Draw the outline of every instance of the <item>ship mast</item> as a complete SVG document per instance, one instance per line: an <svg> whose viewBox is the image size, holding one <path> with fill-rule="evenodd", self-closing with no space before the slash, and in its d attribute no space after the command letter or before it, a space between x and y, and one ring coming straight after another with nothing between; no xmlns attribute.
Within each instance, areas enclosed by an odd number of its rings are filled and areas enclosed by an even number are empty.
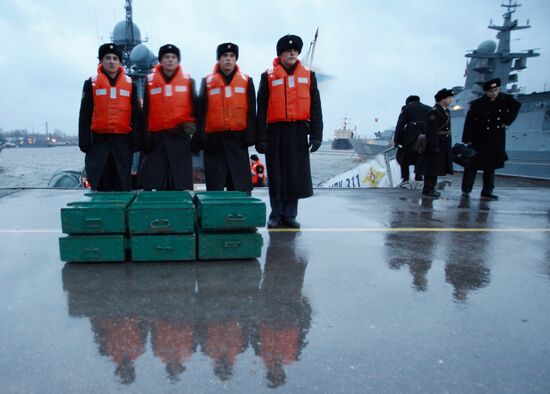
<svg viewBox="0 0 550 394"><path fill-rule="evenodd" d="M497 35L498 45L495 51L486 52L488 51L475 50L471 53L466 54L466 57L472 59L468 67L468 71L472 71L476 73L475 81L472 82L479 85L488 80L499 77L505 90L508 83L514 83L518 82L518 74L512 72L522 70L526 68L527 58L541 55L532 48L524 52L511 52L511 31L527 29L531 27L528 23L522 26L518 24L517 19L512 20L512 16L521 5L515 1L509 0L507 4L500 5L507 10L503 15L503 25L495 25L491 22L487 28L498 31ZM513 85L508 91L513 93L518 91L517 85Z"/></svg>

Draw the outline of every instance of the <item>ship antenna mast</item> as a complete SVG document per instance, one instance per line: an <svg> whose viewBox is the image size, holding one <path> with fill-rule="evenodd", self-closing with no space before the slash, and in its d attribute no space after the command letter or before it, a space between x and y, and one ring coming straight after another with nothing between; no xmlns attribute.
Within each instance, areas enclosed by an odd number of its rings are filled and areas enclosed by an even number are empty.
<svg viewBox="0 0 550 394"><path fill-rule="evenodd" d="M130 59L130 55L131 51L135 45L134 26L133 22L132 9L132 0L126 0L125 9L126 33L126 41L123 48L124 52L123 56L124 58L123 60L124 64L129 66L131 63Z"/></svg>

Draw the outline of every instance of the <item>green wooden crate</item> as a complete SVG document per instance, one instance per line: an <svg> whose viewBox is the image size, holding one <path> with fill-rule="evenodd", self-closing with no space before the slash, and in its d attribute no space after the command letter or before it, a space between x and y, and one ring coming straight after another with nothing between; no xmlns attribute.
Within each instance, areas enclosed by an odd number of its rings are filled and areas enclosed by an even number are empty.
<svg viewBox="0 0 550 394"><path fill-rule="evenodd" d="M72 262L116 262L125 261L125 237L122 235L83 235L79 236L71 236L59 238L60 255L61 261Z"/></svg>
<svg viewBox="0 0 550 394"><path fill-rule="evenodd" d="M196 252L195 234L188 234L184 235L147 235L131 236L130 243L133 261L186 261L195 260Z"/></svg>
<svg viewBox="0 0 550 394"><path fill-rule="evenodd" d="M238 259L248 259L260 257L263 244L263 239L260 233L254 232L212 233L213 232L198 232L198 260L215 260Z"/></svg>
<svg viewBox="0 0 550 394"><path fill-rule="evenodd" d="M91 201L116 201L126 203L128 206L136 196L136 192L90 192L85 194L85 198L86 197Z"/></svg>
<svg viewBox="0 0 550 394"><path fill-rule="evenodd" d="M140 192L137 197L128 210L128 226L131 234L190 234L194 233L195 221L195 209L190 196L189 192Z"/></svg>
<svg viewBox="0 0 550 394"><path fill-rule="evenodd" d="M62 232L68 234L124 234L126 231L126 202L104 201L82 201L68 204L69 208L62 208L61 212Z"/></svg>
<svg viewBox="0 0 550 394"><path fill-rule="evenodd" d="M266 208L265 204L262 200L245 195L244 197L235 195L225 198L223 194L229 192L208 192L195 195L195 202L197 209L198 224L201 230L213 231L236 230L252 229L265 226L266 220Z"/></svg>

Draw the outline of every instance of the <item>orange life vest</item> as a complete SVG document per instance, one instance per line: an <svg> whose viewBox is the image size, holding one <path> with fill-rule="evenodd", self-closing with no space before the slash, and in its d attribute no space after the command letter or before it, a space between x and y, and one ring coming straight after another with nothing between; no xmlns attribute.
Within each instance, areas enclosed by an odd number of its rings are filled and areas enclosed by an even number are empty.
<svg viewBox="0 0 550 394"><path fill-rule="evenodd" d="M206 82L207 84L206 91L208 102L205 130L208 133L217 132L226 130L241 131L246 129L247 125L248 98L247 96L248 82L249 76L240 72L238 66L230 84L226 85L225 80L219 72L219 64L216 64L213 73L207 76Z"/></svg>
<svg viewBox="0 0 550 394"><path fill-rule="evenodd" d="M269 93L269 98L267 112L267 123L282 122L290 122L310 119L310 107L311 101L310 94L311 72L298 61L293 75L288 75L281 63L279 58L275 58L273 62L273 69L267 70Z"/></svg>
<svg viewBox="0 0 550 394"><path fill-rule="evenodd" d="M130 77L125 74L124 69L120 66L116 80L115 86L111 86L110 81L103 71L103 66L98 66L97 75L92 77L93 102L94 104L92 117L91 130L97 133L116 133L121 134L128 133L132 130L131 126L132 104L132 81Z"/></svg>
<svg viewBox="0 0 550 394"><path fill-rule="evenodd" d="M253 186L265 186L266 175L265 174L265 167L260 161L256 161L251 163L252 183Z"/></svg>
<svg viewBox="0 0 550 394"><path fill-rule="evenodd" d="M189 74L183 72L181 66L177 69L169 84L165 82L160 65L156 65L154 72L148 75L147 80L147 86L149 98L148 119L148 130L152 132L172 129L186 122L194 122L193 111L191 78Z"/></svg>

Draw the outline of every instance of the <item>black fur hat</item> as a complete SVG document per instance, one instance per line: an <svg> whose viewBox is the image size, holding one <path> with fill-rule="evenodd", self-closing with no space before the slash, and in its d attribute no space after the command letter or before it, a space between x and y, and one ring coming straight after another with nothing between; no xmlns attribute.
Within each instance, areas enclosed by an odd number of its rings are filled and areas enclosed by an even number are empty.
<svg viewBox="0 0 550 394"><path fill-rule="evenodd" d="M296 49L300 54L303 46L303 41L299 36L295 35L287 34L279 39L276 46L277 56L280 56L282 52L292 49Z"/></svg>
<svg viewBox="0 0 550 394"><path fill-rule="evenodd" d="M101 61L105 55L109 53L117 55L120 61L122 61L122 52L121 48L117 45L113 43L105 43L100 46L98 50L98 59Z"/></svg>
<svg viewBox="0 0 550 394"><path fill-rule="evenodd" d="M222 55L229 52L234 53L236 57L237 60L239 56L239 48L236 44L228 42L218 45L216 53L217 55L217 60L219 60Z"/></svg>
<svg viewBox="0 0 550 394"><path fill-rule="evenodd" d="M172 44L168 44L161 46L159 49L158 58L159 62L161 61L163 56L168 53L172 53L176 55L178 59L178 61L181 61L181 58L180 49L176 46Z"/></svg>

